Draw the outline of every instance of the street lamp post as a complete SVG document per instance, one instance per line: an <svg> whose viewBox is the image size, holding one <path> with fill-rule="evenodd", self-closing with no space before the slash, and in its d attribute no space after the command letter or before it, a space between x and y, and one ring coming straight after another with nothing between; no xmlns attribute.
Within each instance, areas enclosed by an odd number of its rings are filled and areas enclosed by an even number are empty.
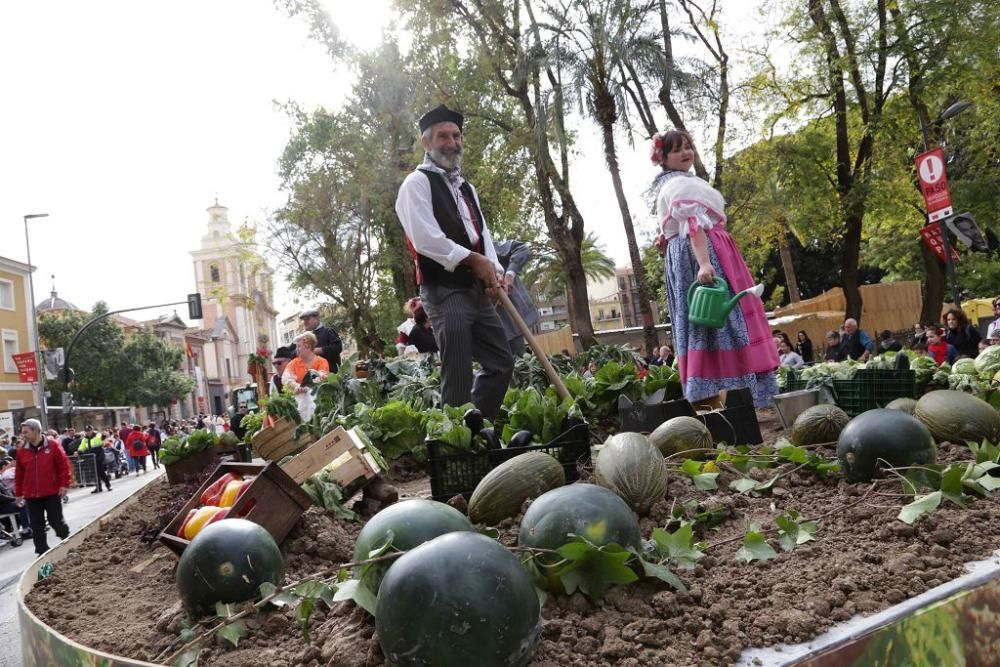
<svg viewBox="0 0 1000 667"><path fill-rule="evenodd" d="M28 229L28 220L47 217L48 213L38 213L36 214L28 214L23 216L24 222L29 280L29 289L31 302L29 312L32 319L32 328L34 335L34 342L38 383L37 400L41 415L41 421L43 432L47 429L47 417L44 393L44 364L42 363L36 311L36 305L33 284L33 269L31 265L30 240Z"/></svg>

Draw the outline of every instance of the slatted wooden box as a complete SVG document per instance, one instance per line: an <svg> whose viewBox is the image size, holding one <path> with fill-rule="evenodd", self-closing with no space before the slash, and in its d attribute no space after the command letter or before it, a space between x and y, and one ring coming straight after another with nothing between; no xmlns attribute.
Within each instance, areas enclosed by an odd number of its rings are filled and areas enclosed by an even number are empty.
<svg viewBox="0 0 1000 667"><path fill-rule="evenodd" d="M228 518L242 518L259 524L269 532L279 545L298 521L301 515L312 503L308 495L277 463L238 463L227 462L220 464L159 535L159 540L179 557L190 542L176 535L189 511L200 506L200 496L216 479L231 471L243 477L254 476L253 482L230 509Z"/></svg>

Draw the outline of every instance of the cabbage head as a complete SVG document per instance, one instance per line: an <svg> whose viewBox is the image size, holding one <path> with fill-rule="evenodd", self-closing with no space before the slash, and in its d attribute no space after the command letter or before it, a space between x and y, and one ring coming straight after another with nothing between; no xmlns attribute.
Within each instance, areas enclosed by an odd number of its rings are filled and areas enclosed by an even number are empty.
<svg viewBox="0 0 1000 667"><path fill-rule="evenodd" d="M1000 345L991 345L981 352L974 361L974 366L983 381L990 381L1000 370Z"/></svg>

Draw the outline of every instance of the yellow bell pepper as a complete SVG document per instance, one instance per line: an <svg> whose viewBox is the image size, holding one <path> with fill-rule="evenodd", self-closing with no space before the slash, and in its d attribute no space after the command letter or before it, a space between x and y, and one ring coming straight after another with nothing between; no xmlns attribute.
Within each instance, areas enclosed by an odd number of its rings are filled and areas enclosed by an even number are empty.
<svg viewBox="0 0 1000 667"><path fill-rule="evenodd" d="M183 537L188 540L192 540L204 526L208 524L215 515L219 512L221 508L216 506L203 506L197 510L195 514L187 523L184 528L184 533Z"/></svg>
<svg viewBox="0 0 1000 667"><path fill-rule="evenodd" d="M243 480L235 480L229 482L226 486L220 498L218 505L219 507L226 508L233 506L239 494L240 489L243 484Z"/></svg>

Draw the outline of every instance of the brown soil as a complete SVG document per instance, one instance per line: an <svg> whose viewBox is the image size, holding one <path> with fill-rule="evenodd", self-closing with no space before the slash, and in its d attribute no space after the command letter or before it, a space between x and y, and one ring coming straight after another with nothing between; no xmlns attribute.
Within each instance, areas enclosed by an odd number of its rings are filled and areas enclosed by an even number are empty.
<svg viewBox="0 0 1000 667"><path fill-rule="evenodd" d="M911 527L895 519L903 499L886 494L899 493L899 485L887 480L860 503L870 485L820 479L810 474L791 474L779 480L771 496L751 497L728 491L700 492L686 478L672 477L667 496L641 523L644 535L667 521L672 503L696 498L702 508L724 509L728 517L718 528L702 531L698 538L711 545L742 536L747 518L769 529L778 513L795 508L806 518L824 515L814 540L771 561L746 564L734 560L740 539L713 547L694 570L677 572L689 590L681 594L654 580L611 589L601 601L593 602L578 594L568 597L550 596L543 610L543 637L534 664L539 666L672 664L677 665L721 665L737 660L743 648L809 640L832 625L859 613L868 615L961 575L964 563L986 557L1000 546L1000 502L992 498L978 500L965 510L947 504ZM181 505L195 487L170 487L158 480L144 491L138 508L87 540L30 593L27 604L46 623L83 644L119 655L152 660L178 636L183 618L172 575L176 560L166 549L142 540L171 517L168 508ZM306 644L289 611L272 609L247 620L248 634L237 649L214 642L203 652L201 665L327 665L347 667L384 664L374 633L374 621L351 603L340 603L330 611L319 604L313 614L311 646ZM360 525L336 520L312 507L282 546L288 582L349 560ZM429 496L428 479L420 478L399 483L401 498ZM760 412L765 442L781 433L772 412ZM945 444L940 447L941 461L968 459L966 447ZM513 544L517 533L517 518L501 525L501 540ZM135 567L159 556L143 568Z"/></svg>

